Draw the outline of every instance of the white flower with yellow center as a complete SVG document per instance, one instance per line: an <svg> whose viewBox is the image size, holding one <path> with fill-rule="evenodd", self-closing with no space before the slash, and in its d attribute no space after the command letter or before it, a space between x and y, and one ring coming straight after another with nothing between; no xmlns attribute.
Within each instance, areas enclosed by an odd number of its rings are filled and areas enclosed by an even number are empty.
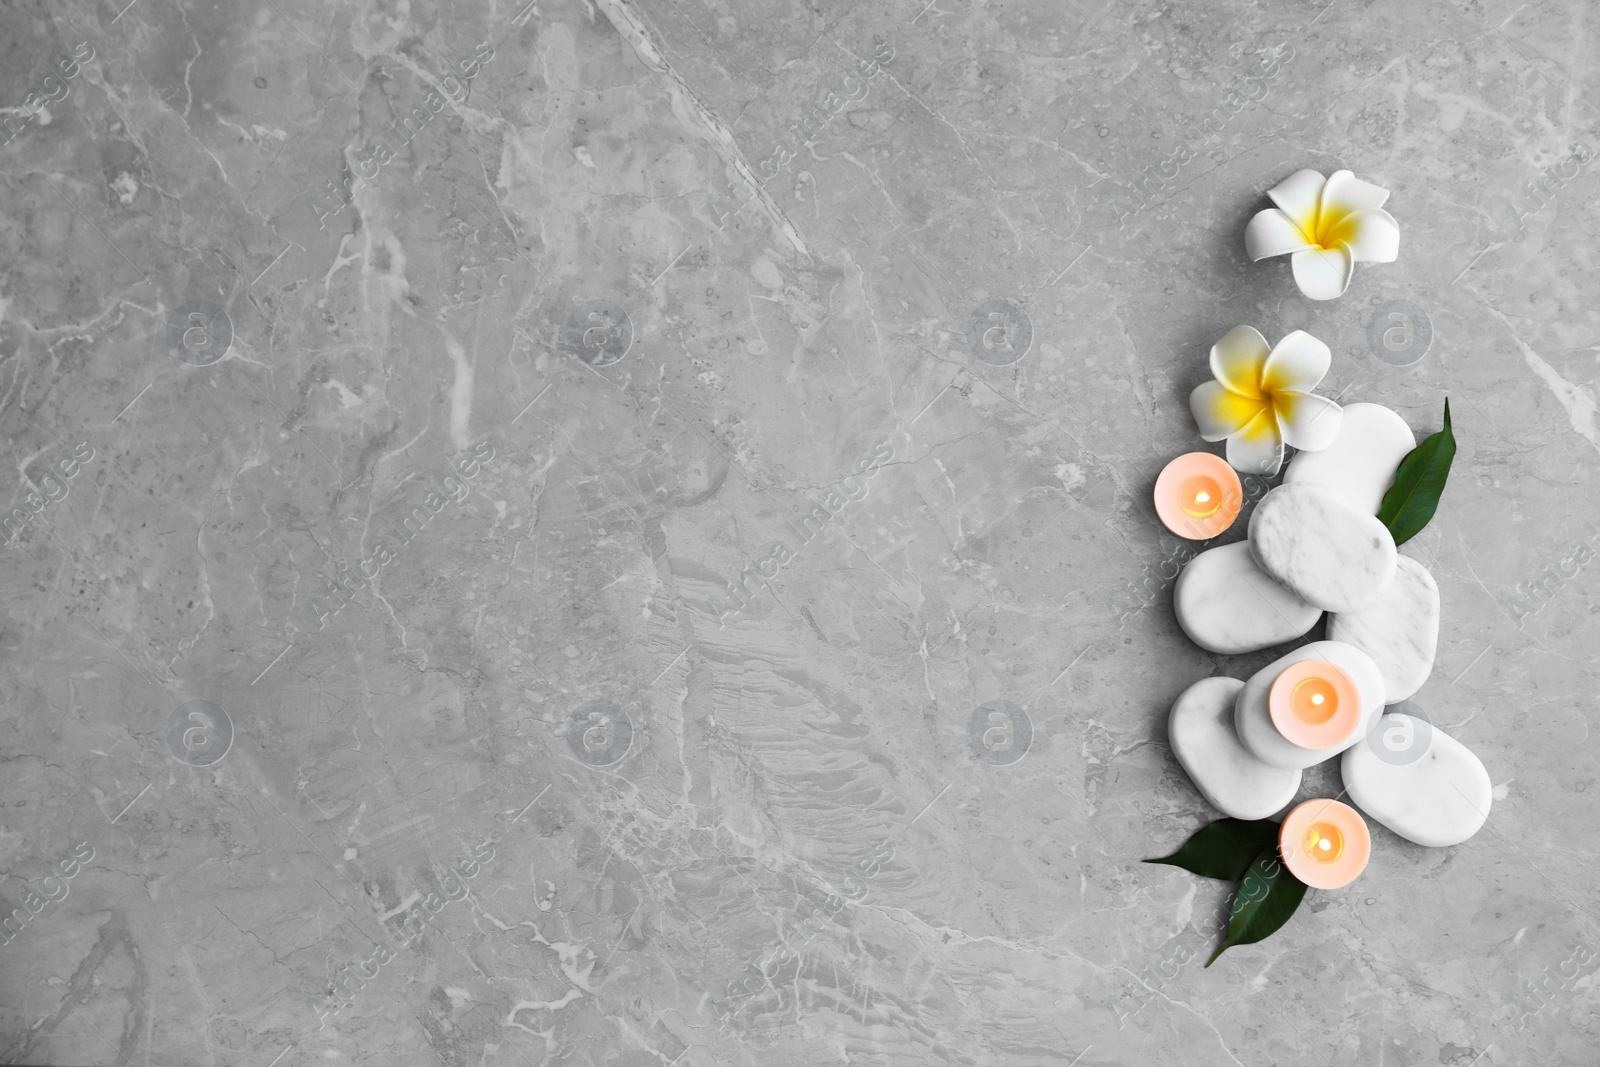
<svg viewBox="0 0 1600 1067"><path fill-rule="evenodd" d="M1327 345L1304 331L1295 330L1270 348L1262 334L1252 327L1241 325L1231 330L1210 349L1210 366L1215 380L1200 384L1190 395L1190 407L1203 439L1212 442L1227 438L1226 457L1230 465L1242 472L1274 476L1282 465L1285 444L1307 452L1327 448L1337 436L1342 422L1342 408L1331 400L1312 393L1330 368L1331 353Z"/></svg>
<svg viewBox="0 0 1600 1067"><path fill-rule="evenodd" d="M1350 170L1338 170L1326 179L1316 170L1301 169L1266 193L1277 206L1257 213L1246 226L1245 239L1246 251L1253 261L1289 253L1295 281L1304 295L1317 301L1338 298L1349 286L1355 262L1393 262L1398 256L1399 234L1397 221L1382 208L1389 195L1388 191L1354 177Z"/></svg>

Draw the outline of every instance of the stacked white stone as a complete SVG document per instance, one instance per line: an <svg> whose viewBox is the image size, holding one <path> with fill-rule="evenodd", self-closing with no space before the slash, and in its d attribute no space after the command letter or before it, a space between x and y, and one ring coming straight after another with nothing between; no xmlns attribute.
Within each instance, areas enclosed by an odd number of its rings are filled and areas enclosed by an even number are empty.
<svg viewBox="0 0 1600 1067"><path fill-rule="evenodd" d="M1306 768L1317 765L1359 743L1383 711L1384 695L1382 676L1375 662L1360 650L1337 641L1326 640L1311 643L1286 654L1254 674L1239 692L1235 702L1235 729L1244 747L1264 763L1280 768ZM1303 748L1284 737L1270 719L1269 694L1273 683L1283 671L1293 664L1312 660L1326 661L1343 670L1355 684L1360 698L1360 721L1346 741L1323 749Z"/></svg>
<svg viewBox="0 0 1600 1067"><path fill-rule="evenodd" d="M1302 771L1272 766L1257 758L1241 744L1234 727L1234 701L1245 683L1235 678L1221 676L1203 679L1187 688L1174 703L1169 721L1169 741L1178 760L1207 801L1230 817L1249 820L1264 819L1283 809L1297 794L1302 778Z"/></svg>
<svg viewBox="0 0 1600 1067"><path fill-rule="evenodd" d="M1256 563L1247 540L1210 549L1190 560L1178 577L1173 602L1180 627L1199 646L1215 653L1236 654L1261 650L1299 638L1311 630L1324 613L1268 576Z"/></svg>
<svg viewBox="0 0 1600 1067"><path fill-rule="evenodd" d="M1400 556L1394 580L1369 604L1356 610L1329 614L1327 637L1359 648L1376 662L1383 676L1387 705L1411 698L1429 677L1435 659L1440 621L1440 599L1437 584L1428 569L1416 560Z"/></svg>
<svg viewBox="0 0 1600 1067"><path fill-rule="evenodd" d="M1416 447L1415 437L1402 417L1384 406L1370 403L1355 403L1344 406L1339 432L1331 445L1319 451L1297 453L1284 475L1284 485L1307 485L1325 490L1358 511L1375 516L1403 458Z"/></svg>
<svg viewBox="0 0 1600 1067"><path fill-rule="evenodd" d="M1354 509L1334 494L1315 486L1284 484L1268 492L1257 506L1249 521L1249 542L1256 561L1264 572L1304 600L1327 611L1349 611L1373 602L1395 577L1397 549L1388 528L1373 515Z"/></svg>

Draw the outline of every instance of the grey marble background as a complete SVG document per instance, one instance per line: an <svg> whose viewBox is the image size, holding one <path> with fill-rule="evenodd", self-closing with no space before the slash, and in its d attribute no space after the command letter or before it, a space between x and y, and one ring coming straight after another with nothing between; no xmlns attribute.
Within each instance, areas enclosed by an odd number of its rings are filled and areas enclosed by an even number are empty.
<svg viewBox="0 0 1600 1067"><path fill-rule="evenodd" d="M1596 1062L1595 593L1597 410L1595 11L1584 2L968 2L249 0L12 0L0 7L0 418L7 447L0 672L0 912L16 918L0 954L0 1060L22 1064L457 1065L946 1064L1581 1065ZM1336 352L1324 394L1391 405L1425 435L1450 396L1461 452L1438 519L1406 548L1437 575L1445 608L1437 670L1409 705L1482 756L1498 800L1483 832L1462 847L1428 851L1376 827L1372 866L1346 891L1314 892L1283 932L1205 968L1229 887L1145 864L1213 816L1165 745L1165 712L1185 685L1218 672L1244 677L1283 651L1217 658L1188 643L1171 618L1171 577L1192 548L1158 529L1148 493L1164 462L1201 445L1185 404L1213 340L1240 322L1277 336L1305 327ZM1360 266L1343 300L1305 301L1283 260L1248 263L1241 234L1271 185L1304 166L1380 183L1403 233L1398 263ZM1308 773L1301 798L1338 794L1337 764Z"/></svg>

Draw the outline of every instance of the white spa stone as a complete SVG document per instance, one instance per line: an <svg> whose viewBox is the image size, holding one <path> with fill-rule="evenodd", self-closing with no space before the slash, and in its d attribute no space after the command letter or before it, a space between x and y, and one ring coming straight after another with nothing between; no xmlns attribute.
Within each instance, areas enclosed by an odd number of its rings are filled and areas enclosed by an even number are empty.
<svg viewBox="0 0 1600 1067"><path fill-rule="evenodd" d="M1252 756L1240 743L1234 729L1234 701L1244 682L1230 677L1214 677L1201 680L1187 688L1174 703L1169 720L1169 741L1176 757L1207 801L1226 815L1245 820L1265 819L1283 809L1294 797L1301 783L1301 770L1273 767Z"/></svg>
<svg viewBox="0 0 1600 1067"><path fill-rule="evenodd" d="M1477 832L1486 820L1492 801L1492 783L1481 761L1461 743L1428 724L1401 713L1389 713L1376 722L1368 742L1349 748L1342 760L1342 777L1350 798L1366 814L1400 836L1423 846L1443 847L1461 843ZM1389 747L1383 739L1392 733L1397 742Z"/></svg>
<svg viewBox="0 0 1600 1067"><path fill-rule="evenodd" d="M1383 682L1378 666L1365 652L1341 642L1326 640L1311 643L1284 655L1254 674L1239 692L1235 701L1235 727L1237 735L1247 751L1265 763L1278 767L1299 769L1314 766L1361 742L1370 726L1382 712L1384 704ZM1283 737L1271 720L1269 708L1270 687L1280 673L1292 664L1307 660L1322 660L1334 664L1350 676L1360 695L1361 718L1350 739L1339 745L1317 750L1302 748Z"/></svg>
<svg viewBox="0 0 1600 1067"><path fill-rule="evenodd" d="M1394 580L1372 603L1353 611L1330 615L1327 628L1328 639L1345 642L1367 653L1376 662L1383 676L1386 703L1395 704L1416 694L1431 673L1435 657L1440 624L1440 597L1436 582L1425 566L1410 557L1400 556Z"/></svg>
<svg viewBox="0 0 1600 1067"><path fill-rule="evenodd" d="M1235 654L1256 651L1299 638L1313 627L1323 612L1266 575L1253 559L1248 542L1239 542L1203 551L1187 563L1178 578L1173 599L1179 625L1195 644L1214 653Z"/></svg>
<svg viewBox="0 0 1600 1067"><path fill-rule="evenodd" d="M1331 445L1319 451L1297 453L1285 472L1284 484L1309 485L1329 491L1356 510L1376 516L1384 495L1392 484L1399 463L1416 445L1414 434L1401 416L1382 405L1367 403L1345 405L1339 433Z"/></svg>
<svg viewBox="0 0 1600 1067"><path fill-rule="evenodd" d="M1258 504L1249 522L1248 541L1255 559L1265 573L1308 602L1329 611L1349 611L1372 603L1392 580L1397 566L1397 551L1391 532L1372 515L1356 510L1324 490L1304 485L1282 485L1268 492Z"/></svg>

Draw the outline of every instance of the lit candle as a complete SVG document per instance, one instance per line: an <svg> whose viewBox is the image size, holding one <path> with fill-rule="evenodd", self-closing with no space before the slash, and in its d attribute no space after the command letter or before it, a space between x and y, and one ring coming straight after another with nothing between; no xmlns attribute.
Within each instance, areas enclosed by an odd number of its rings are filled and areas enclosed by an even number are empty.
<svg viewBox="0 0 1600 1067"><path fill-rule="evenodd" d="M1235 521L1242 504L1242 487L1237 474L1225 460L1215 454L1204 452L1192 452L1177 457L1166 465L1155 483L1154 502L1159 519L1168 530L1181 537L1193 540L1207 540L1223 532Z"/></svg>
<svg viewBox="0 0 1600 1067"><path fill-rule="evenodd" d="M1305 660L1289 665L1273 682L1268 695L1268 710L1272 723L1283 737L1295 745L1312 751L1329 749L1342 745L1352 737L1361 723L1361 700L1359 690L1350 675L1333 663L1322 660Z"/></svg>
<svg viewBox="0 0 1600 1067"><path fill-rule="evenodd" d="M1364 820L1355 809L1336 800L1317 799L1304 802L1290 811L1280 827L1279 851L1289 872L1310 887L1325 889L1340 888L1352 882L1366 868L1371 849L1370 833Z"/></svg>

